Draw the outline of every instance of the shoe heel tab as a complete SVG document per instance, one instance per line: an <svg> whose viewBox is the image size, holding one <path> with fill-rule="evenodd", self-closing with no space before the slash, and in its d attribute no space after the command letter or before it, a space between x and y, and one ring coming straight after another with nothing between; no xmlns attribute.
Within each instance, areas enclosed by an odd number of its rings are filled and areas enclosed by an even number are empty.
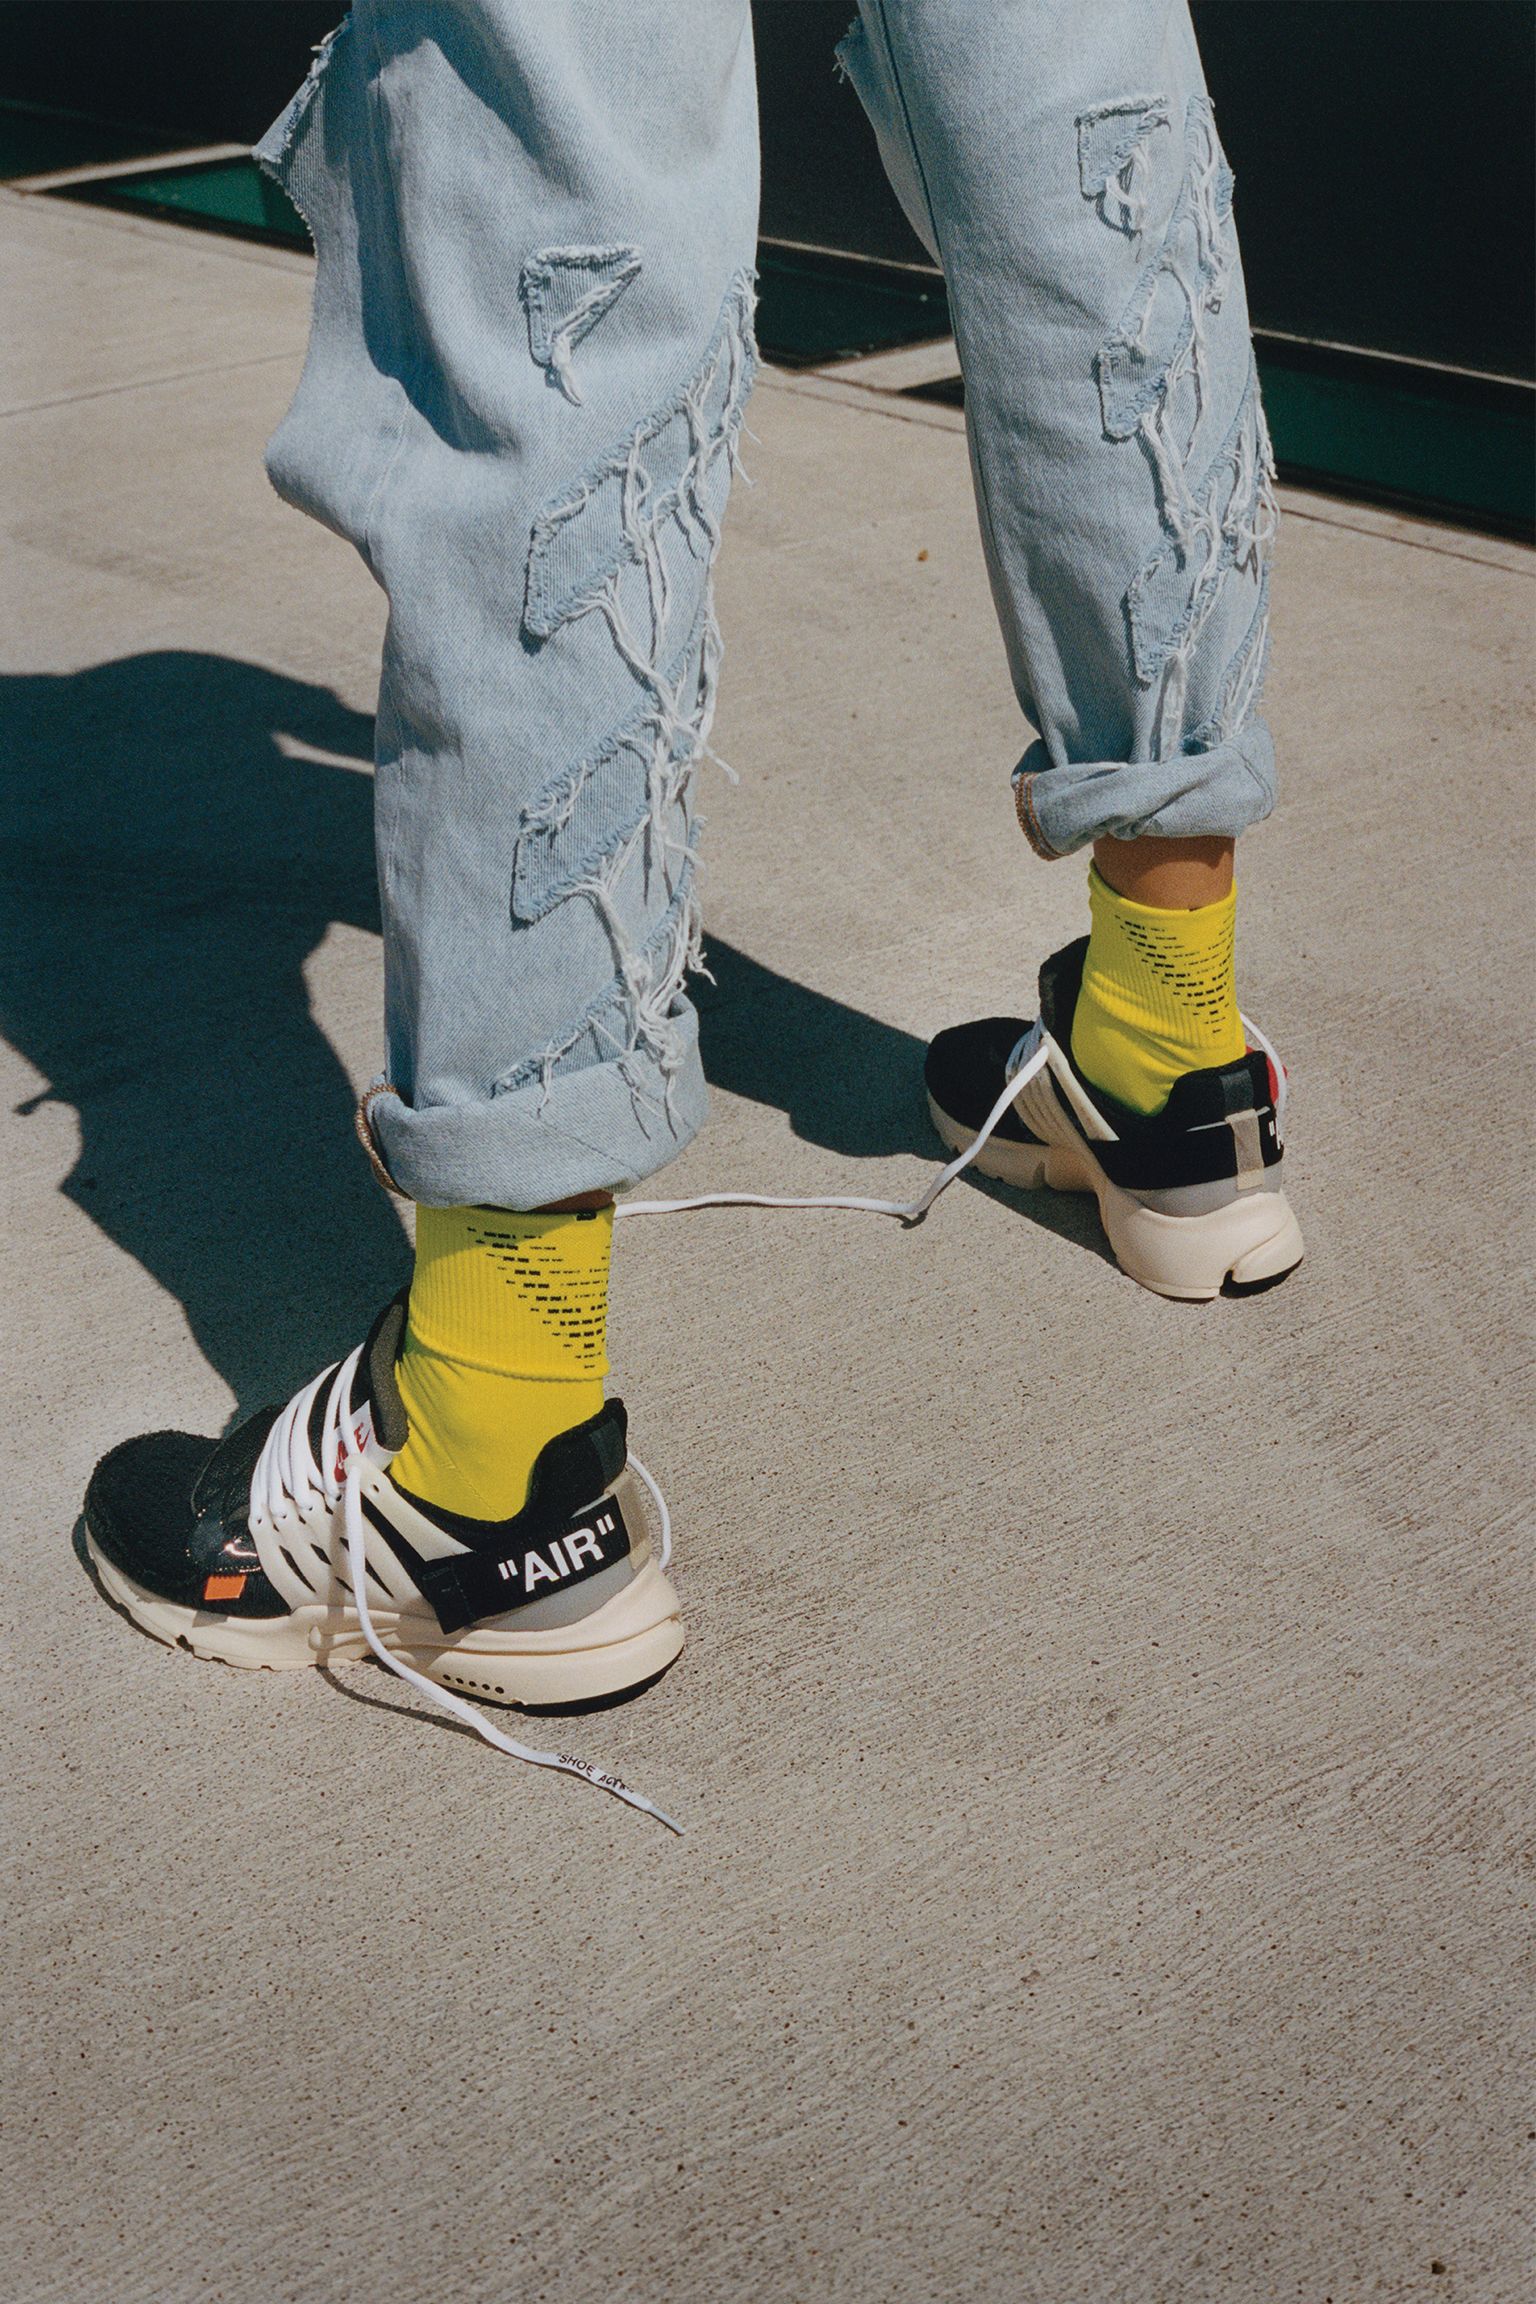
<svg viewBox="0 0 1536 2304"><path fill-rule="evenodd" d="M1046 959L1040 967L1038 985L1040 1020L1046 1031L1064 1048L1069 1048L1074 1015L1080 993L1089 940L1084 934Z"/></svg>
<svg viewBox="0 0 1536 2304"><path fill-rule="evenodd" d="M1169 1126L1185 1128L1207 1126L1251 1111L1262 1112L1273 1108L1274 1102L1268 1061L1262 1052L1249 1049L1242 1058L1230 1064L1199 1069L1183 1075L1173 1086L1162 1116Z"/></svg>
<svg viewBox="0 0 1536 2304"><path fill-rule="evenodd" d="M375 1434L381 1447L396 1453L404 1446L410 1431L395 1371L403 1343L407 1317L409 1290L407 1285L383 1307L375 1319L362 1351L361 1366L365 1375Z"/></svg>
<svg viewBox="0 0 1536 2304"><path fill-rule="evenodd" d="M613 1398L592 1417L551 1439L540 1452L531 1473L528 1503L524 1511L537 1519L550 1513L567 1513L580 1509L613 1484L627 1463L627 1412L621 1399Z"/></svg>
<svg viewBox="0 0 1536 2304"><path fill-rule="evenodd" d="M610 1485L624 1469L628 1456L628 1425L627 1410L621 1398L616 1397L607 1401L585 1429L590 1430L593 1446L602 1469L604 1486Z"/></svg>
<svg viewBox="0 0 1536 2304"><path fill-rule="evenodd" d="M1252 1083L1255 1108L1261 1111L1267 1107L1274 1110L1278 1118L1282 1095L1282 1085L1277 1066L1265 1052L1259 1049L1249 1048L1246 1059Z"/></svg>
<svg viewBox="0 0 1536 2304"><path fill-rule="evenodd" d="M517 1514L502 1520L480 1520L431 1503L395 1482L396 1491L432 1524L471 1552L483 1554L535 1541L593 1503L617 1482L627 1463L627 1414L621 1399L608 1400L596 1415L552 1438L540 1451L532 1469L527 1500ZM414 1565L406 1564L421 1583Z"/></svg>

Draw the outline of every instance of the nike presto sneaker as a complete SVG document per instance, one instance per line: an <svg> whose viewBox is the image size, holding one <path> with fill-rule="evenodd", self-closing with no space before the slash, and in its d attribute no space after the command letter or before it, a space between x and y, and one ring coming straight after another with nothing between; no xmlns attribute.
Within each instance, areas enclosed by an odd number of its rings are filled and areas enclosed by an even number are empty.
<svg viewBox="0 0 1536 2304"><path fill-rule="evenodd" d="M1245 1018L1250 1047L1239 1062L1189 1072L1176 1083L1163 1110L1149 1117L1125 1106L1086 1080L1071 1057L1072 1026L1088 940L1083 937L1045 962L1039 977L1039 1019L989 1018L941 1032L927 1050L925 1077L931 1116L945 1145L962 1153L982 1136L1010 1079L1019 1078L1019 1091L994 1121L972 1164L982 1172L1019 1188L1093 1192L1107 1237L1121 1268L1142 1285L1166 1297L1196 1300L1273 1285L1296 1266L1304 1253L1300 1230L1281 1187L1285 1074L1275 1054Z"/></svg>
<svg viewBox="0 0 1536 2304"><path fill-rule="evenodd" d="M618 1695L651 1680L675 1660L684 1641L676 1596L664 1572L671 1534L660 1492L628 1455L626 1414L621 1400L548 1443L536 1461L525 1507L506 1521L473 1521L425 1503L394 1483L389 1468L409 1429L394 1373L407 1309L404 1294L384 1309L365 1344L278 1409L263 1409L218 1443L173 1431L120 1444L95 1468L84 1503L88 1547L107 1594L156 1639L238 1667L279 1669L359 1659L369 1651L413 1683L509 1706L558 1707ZM487 1732L477 1713L448 1699L445 1704Z"/></svg>

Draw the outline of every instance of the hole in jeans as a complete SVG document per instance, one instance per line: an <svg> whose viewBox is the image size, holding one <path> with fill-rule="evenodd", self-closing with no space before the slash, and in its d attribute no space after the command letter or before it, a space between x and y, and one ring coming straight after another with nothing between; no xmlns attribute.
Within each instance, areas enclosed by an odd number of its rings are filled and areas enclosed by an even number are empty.
<svg viewBox="0 0 1536 2304"><path fill-rule="evenodd" d="M579 405L582 397L572 364L575 349L594 329L643 270L638 249L622 246L605 249L551 248L532 256L521 270L520 293L527 315L531 356L569 401Z"/></svg>

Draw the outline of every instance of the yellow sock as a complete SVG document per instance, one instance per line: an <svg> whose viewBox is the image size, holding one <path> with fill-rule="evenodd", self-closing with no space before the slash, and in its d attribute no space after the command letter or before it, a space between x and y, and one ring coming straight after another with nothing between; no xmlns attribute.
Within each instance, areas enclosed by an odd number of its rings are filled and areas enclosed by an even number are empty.
<svg viewBox="0 0 1536 2304"><path fill-rule="evenodd" d="M588 1214L532 1215L479 1207L423 1208L417 1210L417 1247L405 1338L396 1374L411 1431L391 1470L400 1485L425 1501L477 1519L503 1519L523 1508L535 1457L551 1438L597 1414L604 1402L607 1297L614 1213L611 1207Z"/></svg>
<svg viewBox="0 0 1536 2304"><path fill-rule="evenodd" d="M1071 1037L1073 1059L1088 1080L1124 1104L1147 1115L1162 1110L1177 1079L1191 1071L1241 1059L1246 1043L1235 996L1235 888L1218 902L1191 910L1166 910L1135 903L1115 892L1093 867L1089 875L1091 931Z"/></svg>

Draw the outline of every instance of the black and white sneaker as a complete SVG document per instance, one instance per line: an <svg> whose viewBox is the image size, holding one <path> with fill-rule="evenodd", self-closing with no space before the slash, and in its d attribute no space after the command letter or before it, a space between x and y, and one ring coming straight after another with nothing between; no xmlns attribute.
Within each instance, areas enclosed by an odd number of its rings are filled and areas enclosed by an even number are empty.
<svg viewBox="0 0 1536 2304"><path fill-rule="evenodd" d="M1047 960L1040 973L1040 1019L989 1018L941 1032L929 1046L924 1071L931 1114L944 1143L959 1153L984 1136L972 1164L1015 1187L1092 1191L1115 1258L1130 1276L1159 1295L1194 1300L1271 1285L1295 1267L1304 1253L1300 1230L1281 1188L1285 1071L1269 1045L1245 1017L1250 1048L1238 1063L1190 1072L1177 1082L1162 1112L1140 1115L1087 1082L1071 1058L1071 1030L1088 940L1084 937ZM988 1131L987 1123L1012 1077L1021 1084Z"/></svg>
<svg viewBox="0 0 1536 2304"><path fill-rule="evenodd" d="M462 1518L416 1499L394 1483L388 1470L409 1429L394 1373L407 1308L404 1294L383 1310L365 1344L278 1409L263 1409L218 1443L177 1432L150 1434L120 1444L97 1465L84 1500L88 1548L109 1596L156 1639L238 1667L281 1669L374 1656L505 1751L578 1774L659 1815L641 1796L571 1756L533 1752L494 1731L462 1697L541 1708L580 1704L630 1691L662 1673L684 1644L677 1597L665 1574L671 1531L661 1491L627 1450L627 1414L617 1399L539 1453L524 1509L501 1523Z"/></svg>

